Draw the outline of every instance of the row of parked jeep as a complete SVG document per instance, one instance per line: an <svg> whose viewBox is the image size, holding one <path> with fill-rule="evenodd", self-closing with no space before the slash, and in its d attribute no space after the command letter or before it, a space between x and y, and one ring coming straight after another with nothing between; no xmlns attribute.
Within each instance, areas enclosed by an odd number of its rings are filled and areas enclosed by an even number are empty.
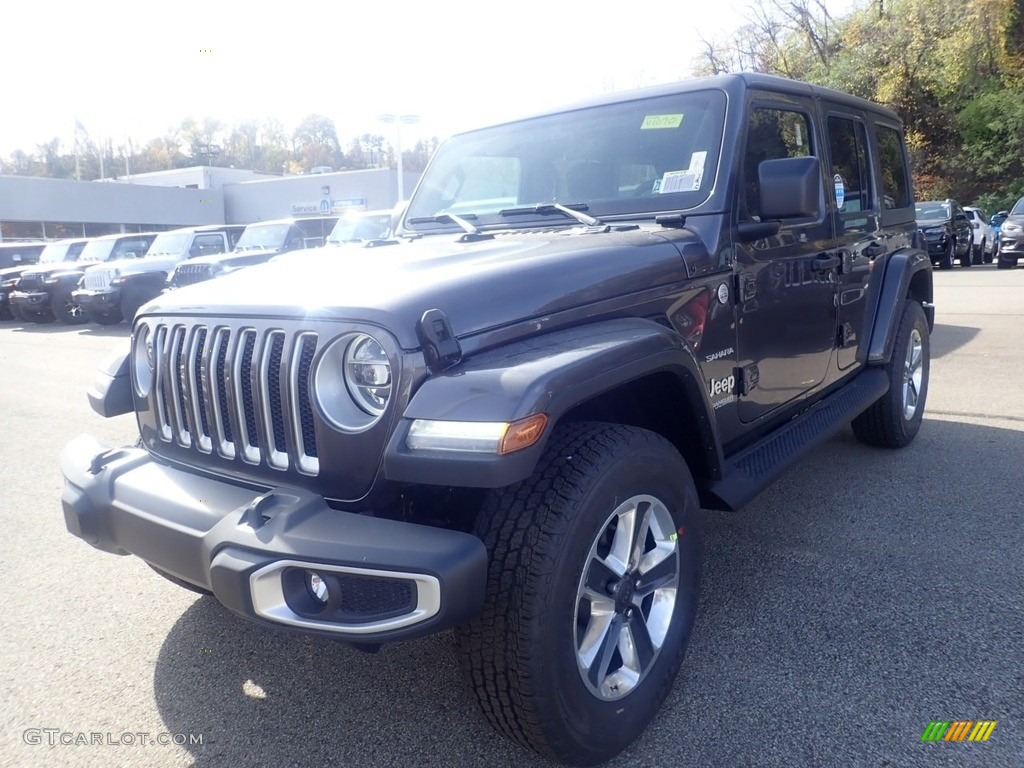
<svg viewBox="0 0 1024 768"><path fill-rule="evenodd" d="M336 216L273 220L244 225L213 225L178 229L157 233L134 233L36 243L0 244L0 318L39 323L58 321L71 325L93 322L104 325L131 322L140 307L163 292L216 277L293 251L387 238L391 228L391 211L365 211L341 217Z"/></svg>

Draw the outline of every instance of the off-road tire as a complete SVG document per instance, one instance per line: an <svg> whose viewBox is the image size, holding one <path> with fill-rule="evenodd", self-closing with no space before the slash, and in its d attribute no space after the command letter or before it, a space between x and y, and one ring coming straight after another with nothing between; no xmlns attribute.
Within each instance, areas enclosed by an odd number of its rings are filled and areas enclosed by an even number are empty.
<svg viewBox="0 0 1024 768"><path fill-rule="evenodd" d="M906 300L891 357L885 367L889 380L889 390L851 423L856 438L866 444L879 447L900 448L909 444L919 431L926 403L930 365L930 344L928 324L923 309L917 301ZM908 416L907 410L912 388L914 392L914 412ZM917 385L911 385L917 370L921 373ZM914 346L919 346L920 356L914 354Z"/></svg>
<svg viewBox="0 0 1024 768"><path fill-rule="evenodd" d="M120 303L120 314L130 327L133 323L136 315L139 309L145 302L136 291L130 288L124 288Z"/></svg>
<svg viewBox="0 0 1024 768"><path fill-rule="evenodd" d="M114 308L107 312L101 312L92 308L86 307L84 310L86 315L91 322L101 325L109 326L118 324L122 320L122 316L120 310Z"/></svg>
<svg viewBox="0 0 1024 768"><path fill-rule="evenodd" d="M699 502L689 468L673 445L657 434L639 428L600 423L575 423L557 427L534 473L523 482L488 494L474 529L487 546L490 558L485 606L477 620L455 630L465 675L487 718L498 731L547 758L577 765L594 765L612 758L642 733L670 691L684 655L696 615L700 573L701 527ZM638 537L647 553L637 562L648 563L649 573L628 570L607 583L601 546L614 546L621 526L623 540L632 541L628 520L619 513L635 502L638 513L632 517L662 521ZM624 669L623 642L638 649L657 632L661 633L661 643L635 683L624 682L621 696L617 673ZM675 599L653 631L653 582L674 567L676 576ZM587 591L592 583L605 585L599 599L612 605L610 630L593 629L601 617ZM602 663L583 666L584 643L588 643ZM582 668L596 674L585 679ZM658 556L651 545L659 540Z"/></svg>
<svg viewBox="0 0 1024 768"><path fill-rule="evenodd" d="M57 287L51 298L50 308L54 318L67 325L79 325L87 323L89 319L83 308L72 300L70 288Z"/></svg>

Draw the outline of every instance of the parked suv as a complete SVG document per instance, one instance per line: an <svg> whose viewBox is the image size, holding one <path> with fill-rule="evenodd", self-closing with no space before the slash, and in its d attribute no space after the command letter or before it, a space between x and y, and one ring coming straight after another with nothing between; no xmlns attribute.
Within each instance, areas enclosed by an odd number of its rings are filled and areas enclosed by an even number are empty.
<svg viewBox="0 0 1024 768"><path fill-rule="evenodd" d="M72 299L80 305L90 320L100 324L115 324L124 319L130 323L141 305L160 294L164 290L168 274L180 263L192 258L225 253L232 249L245 227L241 225L214 225L205 227L183 228L158 234L143 259L125 259L96 265L86 268L79 288L72 293Z"/></svg>
<svg viewBox="0 0 1024 768"><path fill-rule="evenodd" d="M972 257L973 264L992 263L994 252L996 248L996 236L990 224L988 215L980 208L964 206L963 210L969 221L972 229L972 240L973 244Z"/></svg>
<svg viewBox="0 0 1024 768"><path fill-rule="evenodd" d="M959 259L961 266L969 268L972 264L973 232L970 221L962 208L955 200L948 199L943 201L923 201L915 204L917 224L922 233L931 262L941 269L952 268L954 260Z"/></svg>
<svg viewBox="0 0 1024 768"><path fill-rule="evenodd" d="M32 242L0 242L0 319L10 319L14 317L9 300L9 295L18 276L32 265L38 262L47 244Z"/></svg>
<svg viewBox="0 0 1024 768"><path fill-rule="evenodd" d="M226 254L198 257L179 264L168 280L168 287L177 288L206 280L241 268L268 261L276 254L296 250L322 246L339 218L337 216L296 219L284 219L254 223L246 226L233 251Z"/></svg>
<svg viewBox="0 0 1024 768"><path fill-rule="evenodd" d="M1000 245L998 254L997 267L1001 269L1013 268L1017 265L1018 259L1024 256L1024 196L1013 207L1006 218L1002 222L1000 226Z"/></svg>
<svg viewBox="0 0 1024 768"><path fill-rule="evenodd" d="M701 570L701 508L738 509L850 423L861 442L895 449L910 444L920 428L928 390L930 333L934 320L931 262L917 241L911 181L900 120L895 113L844 93L769 76L745 73L610 95L570 109L453 136L437 150L397 226L394 244L355 263L324 250L300 260L262 265L165 295L139 313L129 349L109 361L89 395L104 416L136 411L139 446L110 449L83 435L62 452L64 517L70 531L103 551L135 554L174 582L209 594L254 623L368 647L454 628L465 675L497 730L550 758L585 765L607 760L637 738L668 695L694 628Z"/></svg>
<svg viewBox="0 0 1024 768"><path fill-rule="evenodd" d="M23 273L10 296L12 304L24 318L36 322L51 322L56 319L66 324L82 324L88 320L81 306L72 298L72 294L80 280L87 265L94 262L112 261L143 256L156 236L156 233L106 235L90 239L72 263L58 263L38 266Z"/></svg>

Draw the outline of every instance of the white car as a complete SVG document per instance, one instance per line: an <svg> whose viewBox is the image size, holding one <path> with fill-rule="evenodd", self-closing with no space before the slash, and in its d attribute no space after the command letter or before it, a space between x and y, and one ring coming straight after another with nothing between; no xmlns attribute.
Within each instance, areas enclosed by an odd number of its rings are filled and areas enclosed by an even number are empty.
<svg viewBox="0 0 1024 768"><path fill-rule="evenodd" d="M963 209L970 221L973 233L973 241L972 260L974 264L992 263L997 244L996 235L990 224L988 215L980 208L965 206Z"/></svg>

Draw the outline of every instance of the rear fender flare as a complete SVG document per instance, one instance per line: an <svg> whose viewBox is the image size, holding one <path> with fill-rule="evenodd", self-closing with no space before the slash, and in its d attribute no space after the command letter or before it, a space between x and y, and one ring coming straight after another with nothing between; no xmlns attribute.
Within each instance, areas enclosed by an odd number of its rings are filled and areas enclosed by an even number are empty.
<svg viewBox="0 0 1024 768"><path fill-rule="evenodd" d="M886 263L877 311L874 318L868 350L867 361L869 365L880 365L886 363L891 356L905 299L913 296L922 303L931 330L934 325L932 266L927 253L917 249L902 249L891 255Z"/></svg>

